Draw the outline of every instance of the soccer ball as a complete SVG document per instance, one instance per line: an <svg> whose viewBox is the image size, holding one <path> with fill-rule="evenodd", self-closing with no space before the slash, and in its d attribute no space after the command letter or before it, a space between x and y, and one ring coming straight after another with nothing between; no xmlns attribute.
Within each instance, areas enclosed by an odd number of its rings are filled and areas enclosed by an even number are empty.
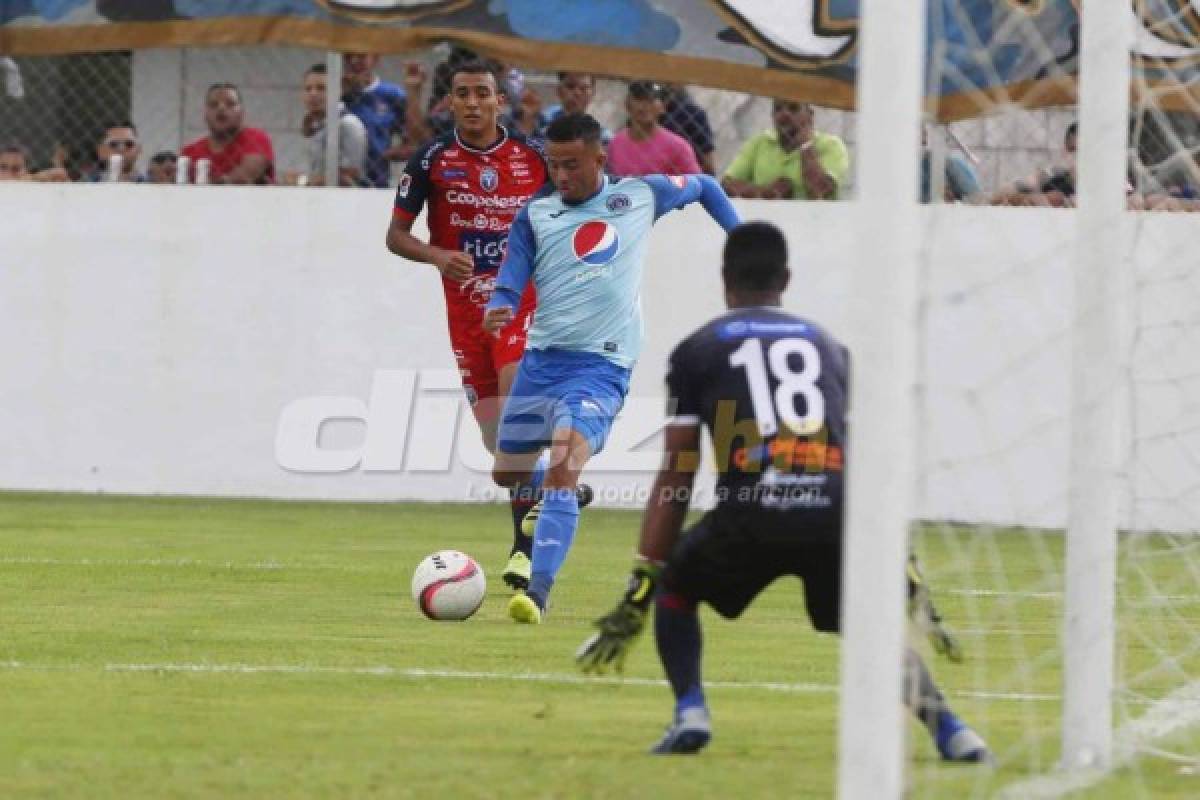
<svg viewBox="0 0 1200 800"><path fill-rule="evenodd" d="M436 620L465 620L474 614L482 604L486 591L486 578L483 570L477 562L467 554L454 550L442 550L428 556L420 562L414 573L411 587L412 597L426 617Z"/></svg>

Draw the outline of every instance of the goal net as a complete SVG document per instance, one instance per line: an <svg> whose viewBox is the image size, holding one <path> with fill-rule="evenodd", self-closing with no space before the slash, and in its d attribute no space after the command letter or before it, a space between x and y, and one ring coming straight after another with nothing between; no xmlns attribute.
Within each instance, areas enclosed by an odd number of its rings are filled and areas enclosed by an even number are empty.
<svg viewBox="0 0 1200 800"><path fill-rule="evenodd" d="M977 105L977 117L928 126L932 200L922 211L917 384L917 487L912 539L938 611L963 648L961 664L938 658L922 635L930 626L919 619L912 629L955 710L989 741L998 769L957 773L941 768L913 727L909 780L914 796L1095 797L1183 796L1200 788L1200 480L1200 262L1195 253L1196 219L1194 212L1197 154L1195 84L1188 70L1200 45L1196 8L1187 3L1137 2L1119 23L1128 25L1134 90L1126 138L1124 112L1086 115L1084 103L1122 104L1120 84L1088 79L1077 16L1066 8L1062 26L1046 26L1010 13L990 38L944 38L946 22L975 4L961 1L930 17L930 84ZM1112 639L1111 750L1081 730L1105 715L1073 715L1068 697L1089 691L1105 671L1104 642L1079 635L1081 620L1103 618ZM1088 196L1087 171L1106 167L1088 147L1116 132L1126 143L1125 198ZM1040 63L1036 83L1006 83L1004 72L1020 57ZM954 48L973 52L981 75L962 73ZM1104 437L1112 436L1112 464L1097 463L1088 455L1104 451ZM1114 507L1113 528L1097 525L1096 507ZM1106 578L1103 551L1115 552L1115 581ZM963 171L975 174L976 188L961 192ZM928 108L944 120L960 107Z"/></svg>

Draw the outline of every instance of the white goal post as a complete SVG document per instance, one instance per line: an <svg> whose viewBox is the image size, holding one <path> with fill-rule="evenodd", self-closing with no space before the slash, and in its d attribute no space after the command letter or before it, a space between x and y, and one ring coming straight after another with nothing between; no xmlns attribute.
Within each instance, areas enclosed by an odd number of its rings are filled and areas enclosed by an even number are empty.
<svg viewBox="0 0 1200 800"><path fill-rule="evenodd" d="M860 229L857 269L851 282L853 303L849 344L852 355L852 434L849 442L848 499L843 575L841 690L839 707L838 794L848 800L901 797L904 782L901 670L904 634L904 569L915 488L915 383L917 352L917 279L920 236L917 161L923 76L924 17L897 0L863 0L860 13L860 67L858 75L858 197L854 213Z"/></svg>
<svg viewBox="0 0 1200 800"><path fill-rule="evenodd" d="M1130 86L1133 20L1125 3L1083 3L1079 91L1079 158L1072 338L1070 469L1065 574L1062 763L1063 768L1107 767L1111 763L1116 613L1117 543L1122 449L1120 433L1128 411L1128 393L1124 386L1129 351L1124 324L1126 306L1134 296L1128 252L1128 215L1125 209L1129 92L1117 88Z"/></svg>

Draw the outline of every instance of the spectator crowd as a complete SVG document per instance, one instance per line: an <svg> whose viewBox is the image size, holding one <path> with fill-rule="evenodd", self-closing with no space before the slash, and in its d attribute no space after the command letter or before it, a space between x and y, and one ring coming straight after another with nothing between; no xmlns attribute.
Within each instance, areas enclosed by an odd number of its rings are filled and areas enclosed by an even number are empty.
<svg viewBox="0 0 1200 800"><path fill-rule="evenodd" d="M722 172L715 162L715 139L709 116L683 85L634 80L625 89L623 126L603 132L608 171L614 176L706 173L718 177L729 196L778 200L836 200L845 197L852 172L850 153L840 136L817 129L813 105L783 98L772 101L771 126L744 141ZM127 120L113 120L102 127L91 142L94 156L74 165L60 146L45 166L33 167L28 148L19 143L0 144L0 181L180 183L323 186L327 181L328 92L326 64L311 65L298 79L305 156L302 168L277 173L274 143L266 130L248 124L241 89L230 82L215 83L203 94L206 135L182 146L178 152L156 152L145 161L136 126ZM378 55L352 52L343 56L337 127L336 180L338 186L385 188L392 184L393 166L410 158L426 142L454 129L449 107L450 76L457 65L478 57L467 48L457 47L429 73L419 62L405 63L401 84L388 82L377 73ZM995 205L1061 207L1074 205L1076 125L1066 128L1060 162L1010 184L990 190L982 188L974 156L963 146L935 155L924 129L920 157L920 200L929 202L936 186L941 187L943 201ZM534 141L543 137L546 127L562 113L588 112L596 93L596 75L580 72L558 72L555 92L558 102L547 107L518 68L489 60L500 88L503 126ZM1150 193L1137 193L1136 168L1131 165L1127 196L1130 209L1200 210L1200 187L1184 179ZM941 164L941 180L935 180L935 160Z"/></svg>

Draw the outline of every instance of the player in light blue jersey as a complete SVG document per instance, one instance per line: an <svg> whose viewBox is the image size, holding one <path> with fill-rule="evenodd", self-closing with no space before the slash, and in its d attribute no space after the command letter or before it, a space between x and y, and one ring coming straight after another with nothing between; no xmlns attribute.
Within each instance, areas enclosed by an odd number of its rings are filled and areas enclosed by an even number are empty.
<svg viewBox="0 0 1200 800"><path fill-rule="evenodd" d="M601 450L625 398L642 339L640 288L650 229L656 220L671 211L698 201L727 232L739 223L738 215L717 182L707 175L669 176L655 175L613 181L604 174L605 155L599 122L584 113L559 116L546 130L549 170L554 189L535 194L518 215L510 231L507 252L482 324L493 334L512 320L524 288L532 279L539 301L519 370L502 413L493 475L497 483L508 488L526 486L540 453L549 447L551 459L542 479L543 499L534 530L531 576L527 592L515 594L507 608L514 621L540 623L553 583L573 541L579 517L575 488L586 461Z"/></svg>

